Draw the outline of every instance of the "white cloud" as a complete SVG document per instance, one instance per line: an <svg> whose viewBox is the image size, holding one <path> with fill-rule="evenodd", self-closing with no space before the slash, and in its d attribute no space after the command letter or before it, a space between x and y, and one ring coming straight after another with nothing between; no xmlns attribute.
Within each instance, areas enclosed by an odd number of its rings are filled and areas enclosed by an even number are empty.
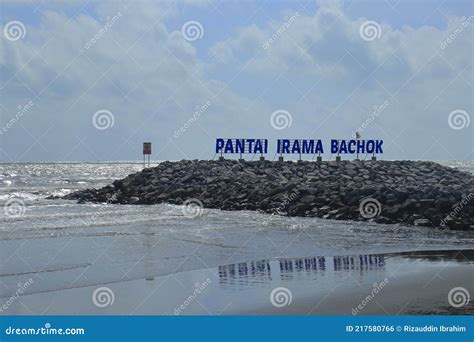
<svg viewBox="0 0 474 342"><path fill-rule="evenodd" d="M0 158L6 160L20 156L25 159L120 159L137 157L141 141L148 140L155 141L158 146L156 152L171 141L169 153L164 152L160 157L167 158L195 157L199 151L187 149L192 137L206 138L206 153L212 146L211 136L207 137L205 131L215 133L218 125L224 125L230 121L219 115L238 117L245 99L234 94L224 85L206 78L195 47L181 37L180 31L170 31L163 22L170 10L175 16L178 10L162 3L144 2L127 8L110 2L105 2L96 8L98 18L82 14L71 18L59 12L49 10L43 12L39 27L27 26L27 39L3 45L0 62L2 66L2 86L6 94L1 123L9 121L15 114L17 105L32 98L37 106L6 134L1 136L5 153ZM213 104L200 119L194 128L175 141L172 134L193 114L195 107L204 105L209 99ZM93 113L104 108L113 113L115 120L114 126L106 131L95 130L91 122ZM51 131L41 139L42 149L39 143L30 148L35 141L28 132L37 138L51 127ZM104 31L107 22L120 12L120 16ZM201 130L199 124L207 129ZM213 99L218 92L219 98Z"/></svg>
<svg viewBox="0 0 474 342"><path fill-rule="evenodd" d="M447 116L453 109L462 108L473 115L472 62L472 23L445 49L440 48L441 42L467 18L449 16L446 29L429 26L413 27L406 25L397 30L386 23L380 21L381 37L370 42L360 38L359 27L370 18L350 18L339 5L324 4L313 14L302 14L266 49L261 47L285 20L240 29L225 40L215 44L211 49L215 54L224 54L227 60L244 67L249 79L258 82L270 75L279 75L273 94L269 92L266 101L277 101L282 95L288 106L293 107L302 119L294 118L293 124L309 134L332 134L342 138L351 134L371 114L373 105L380 105L387 99L391 104L365 132L365 136L385 137L391 145L387 154L393 158L432 158L441 159L466 158L472 149L472 132L454 133L447 124ZM218 59L213 67L220 68ZM429 149L434 142L438 147Z"/></svg>
<svg viewBox="0 0 474 342"><path fill-rule="evenodd" d="M117 2L94 3L93 15L84 11L72 17L50 6L37 12L42 16L38 24L28 25L25 39L13 42L2 39L0 52L2 99L0 110L1 125L14 117L18 106L33 98L35 106L1 137L1 160L70 159L129 159L139 157L141 141L155 141L155 151L168 146L157 158L210 158L214 137L225 136L302 137L346 138L369 117L373 107L389 99L390 104L365 131L363 136L387 138L386 157L398 158L462 159L472 148L472 135L466 130L454 132L447 124L448 114L455 109L463 109L472 114L472 23L442 50L439 45L461 24L464 18L449 16L445 30L431 26L394 28L380 21L381 38L368 42L360 38L359 28L362 23L373 18L350 18L340 5L329 2L311 14L300 12L282 32L281 26L295 14L290 2L279 20L270 20L263 24L249 23L236 29L223 40L210 43L208 51L197 50L201 42L188 42L181 37L180 25L191 18L181 16L181 8L188 7L165 2L139 2L127 7ZM293 126L284 132L276 132L269 124L269 114L278 109L288 110L293 116ZM111 110L116 120L112 129L97 131L92 124L92 114L101 109ZM212 104L178 140L172 134L191 117L196 108L210 100ZM119 11L122 15L105 31L104 27ZM444 147L430 148L435 136ZM267 49L263 45L270 38L274 39ZM201 56L212 57L211 63ZM206 4L198 2L200 10ZM172 17L173 26L166 21Z"/></svg>

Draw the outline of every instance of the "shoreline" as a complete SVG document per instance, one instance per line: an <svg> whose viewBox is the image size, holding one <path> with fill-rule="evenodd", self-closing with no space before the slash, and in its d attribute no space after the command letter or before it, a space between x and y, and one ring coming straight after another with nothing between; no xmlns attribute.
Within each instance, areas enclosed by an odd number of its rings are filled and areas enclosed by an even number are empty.
<svg viewBox="0 0 474 342"><path fill-rule="evenodd" d="M474 307L471 302L458 308L450 306L447 293L453 288L462 286L473 294L474 288L471 275L474 268L474 249L463 251L461 258L458 251L443 251L437 250L418 252L325 257L321 256L250 261L244 263L224 265L214 268L180 272L169 275L132 280L25 295L11 305L2 315L28 315L41 313L51 315L216 315L354 315L354 310L373 290L376 284L386 283L356 314L363 315L474 314ZM95 290L107 287L113 294L114 300L112 304L102 307L95 306L92 299ZM291 299L281 307L272 302L272 291L285 287L291 294ZM443 258L438 260L432 256Z"/></svg>
<svg viewBox="0 0 474 342"><path fill-rule="evenodd" d="M147 204L168 203L188 206L189 211L198 212L204 208L228 210L254 210L276 215L326 218L340 220L373 221L379 223L398 223L409 226L424 226L443 229L474 230L474 177L470 174L431 162L399 161L377 161L303 162L237 161L230 160L218 161L184 161L164 162L155 167L146 169L126 177L100 189L89 189L77 191L62 197L82 203L89 202L116 204Z"/></svg>

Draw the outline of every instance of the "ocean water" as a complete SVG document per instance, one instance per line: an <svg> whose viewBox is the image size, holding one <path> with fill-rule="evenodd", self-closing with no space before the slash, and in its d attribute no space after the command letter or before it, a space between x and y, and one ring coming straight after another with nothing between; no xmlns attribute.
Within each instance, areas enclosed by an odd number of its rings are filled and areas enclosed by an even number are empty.
<svg viewBox="0 0 474 342"><path fill-rule="evenodd" d="M168 275L182 271L208 268L257 260L274 260L278 258L296 258L312 256L359 255L419 250L450 249L470 249L474 242L474 234L467 232L439 231L428 228L306 218L277 217L249 211L229 212L205 208L201 216L190 218L184 214L183 207L165 204L150 206L95 204L78 204L73 201L44 199L50 195L63 195L78 189L104 186L119 178L142 169L142 164L124 163L66 163L0 164L0 282L0 297L7 297L15 291L18 285L31 279L41 279L27 289L25 293L35 293ZM472 161L441 163L473 174L474 165Z"/></svg>

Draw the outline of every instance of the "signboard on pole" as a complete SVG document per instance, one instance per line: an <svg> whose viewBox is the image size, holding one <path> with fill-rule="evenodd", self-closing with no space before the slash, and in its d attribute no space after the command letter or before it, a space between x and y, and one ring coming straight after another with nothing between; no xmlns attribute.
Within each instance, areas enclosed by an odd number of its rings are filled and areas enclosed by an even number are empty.
<svg viewBox="0 0 474 342"><path fill-rule="evenodd" d="M145 164L146 158L147 155L148 157L148 165L150 168L150 156L152 152L152 146L151 148L152 143L150 142L144 142L143 145L143 163L145 168L146 162Z"/></svg>
<svg viewBox="0 0 474 342"><path fill-rule="evenodd" d="M146 155L151 155L151 142L144 142L143 145L143 154Z"/></svg>

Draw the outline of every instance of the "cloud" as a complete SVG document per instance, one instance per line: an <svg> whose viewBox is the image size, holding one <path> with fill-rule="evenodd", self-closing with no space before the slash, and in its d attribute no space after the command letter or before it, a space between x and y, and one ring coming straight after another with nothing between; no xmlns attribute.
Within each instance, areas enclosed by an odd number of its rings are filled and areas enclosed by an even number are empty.
<svg viewBox="0 0 474 342"><path fill-rule="evenodd" d="M18 115L19 107L31 101L35 104L1 135L0 160L78 160L139 159L142 141L153 141L160 159L210 158L215 137L301 137L346 138L373 114L373 107L388 101L389 105L371 122L361 135L387 139L386 158L463 159L472 149L471 127L457 131L450 129L447 119L450 112L458 108L472 114L472 65L469 39L472 35L472 22L458 33L465 18L448 15L444 29L428 25L417 27L406 25L395 28L379 19L380 37L369 42L361 38L359 29L363 23L374 18L350 17L339 3L324 2L312 13L292 8L291 1L278 19L244 22L212 41L210 28L217 22L215 10L202 2L181 3L142 1L137 3L99 2L71 13L49 3L35 12L38 17L33 23L25 22L26 36L16 41L1 40L0 56L2 99L0 110L0 129ZM181 37L181 25L193 19L201 20L206 32L203 39L190 42ZM280 108L292 114L293 125L283 132L272 129L269 121L271 113ZM114 116L114 125L106 130L95 130L92 119L95 112L108 109ZM210 106L194 120L196 110L209 102ZM176 139L174 132L185 125L187 130ZM224 18L230 14L221 6ZM445 42L456 31L455 39Z"/></svg>
<svg viewBox="0 0 474 342"><path fill-rule="evenodd" d="M298 130L310 134L329 134L343 138L348 136L372 115L373 108L387 101L391 103L362 134L366 137L384 137L390 146L388 155L394 158L404 158L465 159L472 151L472 131L453 132L447 123L447 117L452 110L461 108L472 114L472 53L471 49L472 23L467 17L448 16L445 29L427 25L416 27L405 25L397 29L382 21L376 23L379 36L372 40L363 39L360 29L363 24L373 20L369 18L350 18L340 5L323 3L313 14L301 13L288 24L291 13L285 12L281 21L272 20L263 25L240 28L231 36L215 44L211 49L212 54L225 57L215 60L214 68L220 68L222 64L230 61L247 72L247 82L269 82L276 75L277 83L267 93L266 102L282 98L297 116L293 121ZM446 48L442 48L443 41L464 24L465 28Z"/></svg>
<svg viewBox="0 0 474 342"><path fill-rule="evenodd" d="M38 27L27 25L27 36L23 41L4 42L0 62L2 66L2 88L6 95L2 110L2 125L14 117L18 106L30 100L36 105L1 137L3 148L2 160L19 158L28 160L49 159L129 159L139 157L141 141L154 140L163 158L194 158L199 151L187 149L193 138L197 136L208 146L219 125L229 122L220 113L237 118L245 101L222 84L206 78L195 46L182 38L180 30L169 30L163 20L177 14L177 8L164 3L145 2L129 7L105 2L95 8L96 16L81 14L70 17L62 13L50 10L44 11ZM197 124L177 141L172 133L191 117L197 107L204 105L209 100L213 104L202 116ZM92 119L95 112L105 109L114 115L114 125L105 131L94 129ZM206 136L208 130L212 135Z"/></svg>

